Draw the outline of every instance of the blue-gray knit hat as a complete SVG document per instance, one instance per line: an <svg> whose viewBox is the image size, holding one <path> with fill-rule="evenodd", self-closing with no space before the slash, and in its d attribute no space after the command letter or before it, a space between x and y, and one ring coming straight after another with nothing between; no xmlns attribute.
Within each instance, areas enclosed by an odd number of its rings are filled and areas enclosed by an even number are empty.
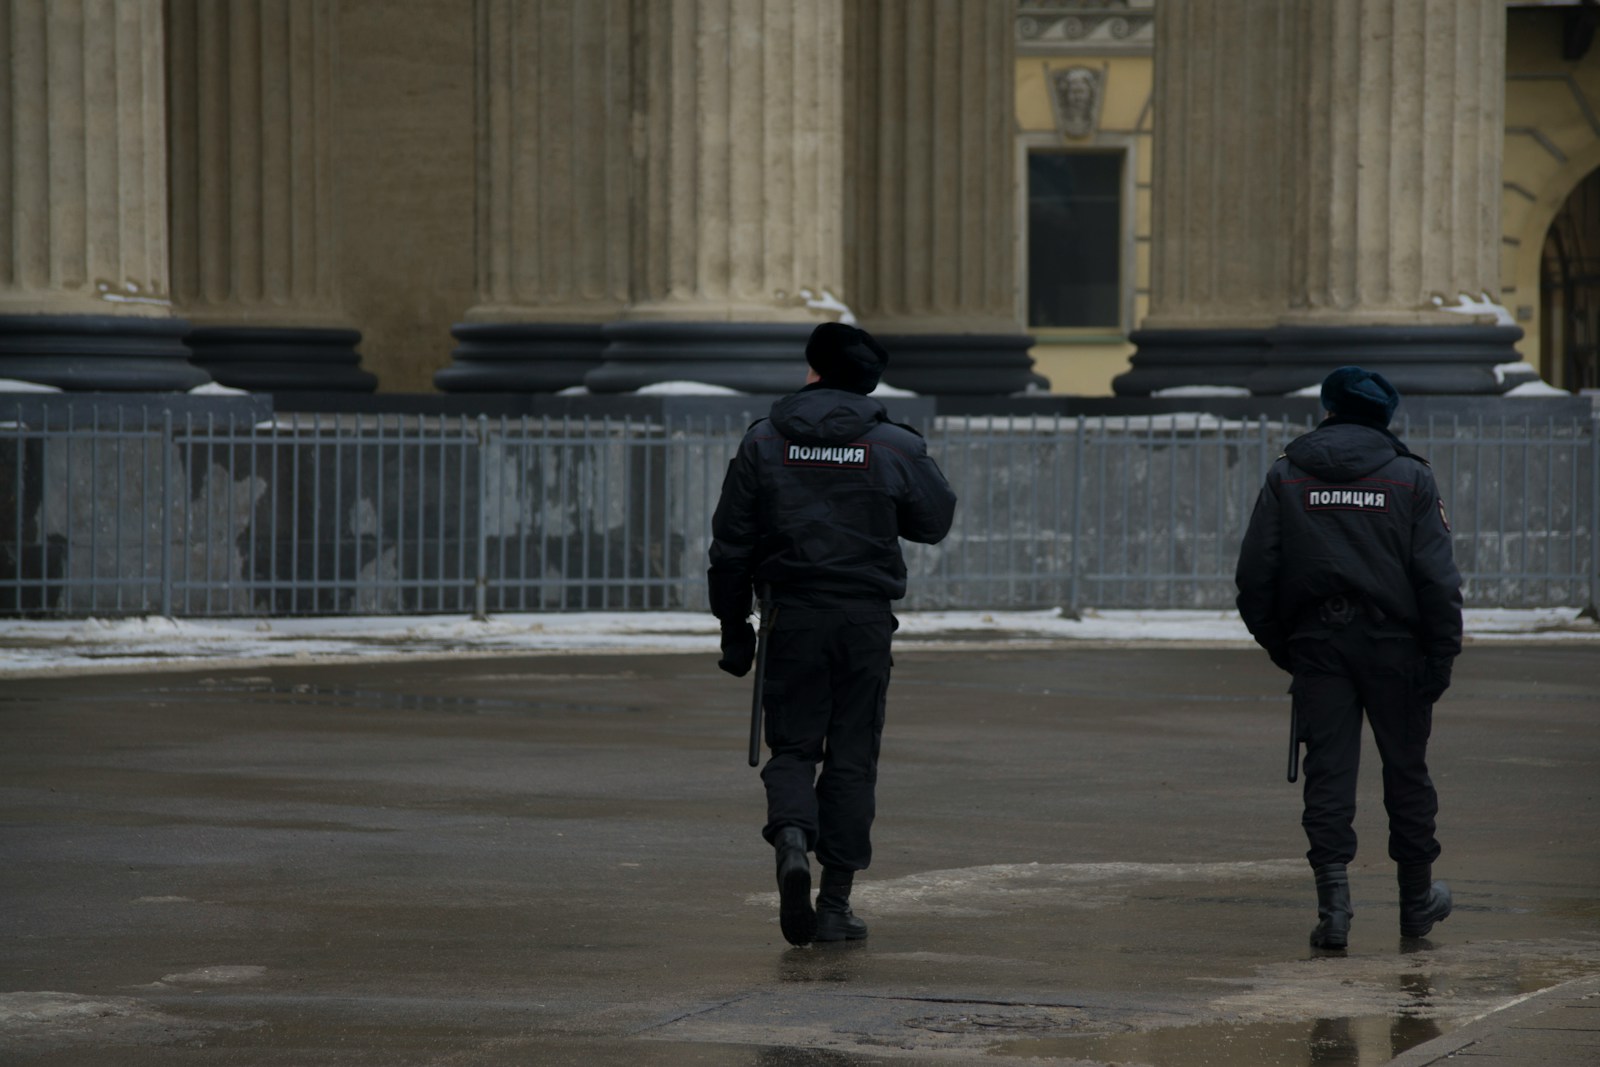
<svg viewBox="0 0 1600 1067"><path fill-rule="evenodd" d="M1394 415L1400 399L1398 391L1379 373L1354 366L1343 366L1330 373L1322 382L1320 395L1323 408L1337 416L1378 424L1382 427L1387 427Z"/></svg>

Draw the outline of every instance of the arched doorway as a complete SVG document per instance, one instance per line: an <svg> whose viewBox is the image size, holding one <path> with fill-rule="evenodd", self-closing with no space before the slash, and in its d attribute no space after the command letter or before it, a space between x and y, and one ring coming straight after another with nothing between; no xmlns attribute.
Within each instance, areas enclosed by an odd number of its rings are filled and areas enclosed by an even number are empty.
<svg viewBox="0 0 1600 1067"><path fill-rule="evenodd" d="M1571 391L1600 387L1600 169L1596 169L1574 188L1547 231L1542 252L1540 279L1541 322L1540 371L1544 380Z"/></svg>

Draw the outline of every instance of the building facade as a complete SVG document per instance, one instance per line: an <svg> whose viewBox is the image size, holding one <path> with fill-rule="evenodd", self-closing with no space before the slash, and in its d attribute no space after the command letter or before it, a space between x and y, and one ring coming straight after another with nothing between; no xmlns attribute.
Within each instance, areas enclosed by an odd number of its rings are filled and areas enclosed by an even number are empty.
<svg viewBox="0 0 1600 1067"><path fill-rule="evenodd" d="M0 376L74 389L177 390L207 381L272 392L618 392L685 377L758 393L789 388L805 333L844 306L896 352L890 383L919 392L1004 395L1028 389L1091 395L1213 384L1280 394L1308 384L1330 360L1389 360L1403 389L1492 394L1513 385L1502 365L1524 358L1552 385L1595 386L1600 305L1600 56L1592 47L1595 5L1477 0L823 0L238 0L6 0L0 15L0 147Z"/></svg>

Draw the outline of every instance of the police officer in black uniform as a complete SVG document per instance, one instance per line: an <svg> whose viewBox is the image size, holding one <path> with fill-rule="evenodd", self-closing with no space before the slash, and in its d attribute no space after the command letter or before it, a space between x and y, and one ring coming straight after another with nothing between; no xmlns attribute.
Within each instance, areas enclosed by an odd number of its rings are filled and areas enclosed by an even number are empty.
<svg viewBox="0 0 1600 1067"><path fill-rule="evenodd" d="M889 357L868 333L846 324L818 325L805 348L810 370L805 388L774 403L770 416L750 426L729 466L713 521L709 579L711 608L722 624L722 670L742 677L752 666L757 639L749 620L754 589L776 607L764 683L767 819L762 836L776 848L782 933L791 944L865 938L868 929L848 906L854 872L869 867L879 751L891 665L890 638L897 625L889 603L905 595L906 571L898 538L933 544L948 534L956 498L915 429L889 421L882 403L871 397ZM822 867L820 890L813 911L809 849Z"/></svg>
<svg viewBox="0 0 1600 1067"><path fill-rule="evenodd" d="M1398 866L1401 935L1420 938L1452 911L1449 889L1432 879L1431 866L1441 851L1435 837L1436 795L1425 761L1434 705L1450 684L1452 662L1461 649L1461 592L1446 514L1431 468L1387 430L1400 396L1381 374L1343 366L1324 379L1320 396L1328 416L1317 428L1292 442L1266 475L1242 548L1236 574L1238 610L1253 636L1280 668L1291 672L1297 737L1306 744L1303 823L1317 890L1319 921L1310 938L1314 948L1346 948L1352 912L1346 866L1356 854L1354 816L1363 708L1382 760L1384 804L1389 818L1389 856Z"/></svg>

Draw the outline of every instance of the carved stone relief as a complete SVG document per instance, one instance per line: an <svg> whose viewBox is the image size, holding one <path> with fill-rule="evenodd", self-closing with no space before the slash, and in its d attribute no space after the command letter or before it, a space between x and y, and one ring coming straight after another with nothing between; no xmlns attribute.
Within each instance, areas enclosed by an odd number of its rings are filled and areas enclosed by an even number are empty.
<svg viewBox="0 0 1600 1067"><path fill-rule="evenodd" d="M1098 69L1080 65L1075 65L1050 72L1051 98L1058 131L1066 138L1084 138L1092 136L1097 129L1107 76L1106 68Z"/></svg>

